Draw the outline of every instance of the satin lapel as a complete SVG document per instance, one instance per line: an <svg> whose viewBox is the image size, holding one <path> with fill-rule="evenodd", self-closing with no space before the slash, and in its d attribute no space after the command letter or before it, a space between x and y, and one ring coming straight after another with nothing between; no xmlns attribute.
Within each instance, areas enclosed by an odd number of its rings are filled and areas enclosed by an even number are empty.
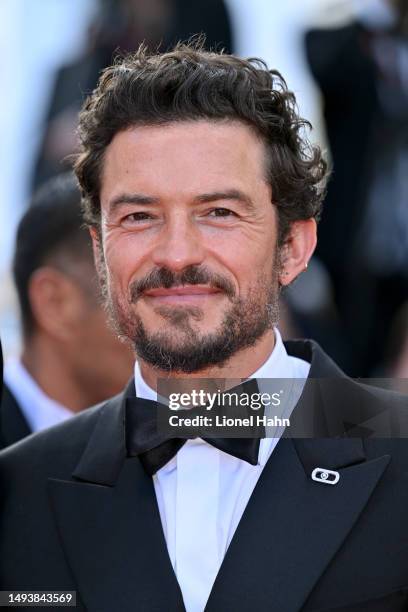
<svg viewBox="0 0 408 612"><path fill-rule="evenodd" d="M284 432L283 437L302 438L321 438L338 436L344 434L344 426L342 417L345 407L343 399L345 389L349 387L352 382L320 348L316 343L309 341L292 341L284 343L289 354L311 362L309 374L304 386L301 396L290 417L290 426ZM331 390L331 385L336 388L337 393L328 395L327 391ZM354 407L356 402L356 396L355 391L352 397Z"/></svg>
<svg viewBox="0 0 408 612"><path fill-rule="evenodd" d="M230 545L216 580L205 612L223 612L228 609L237 612L270 612L274 610L281 612L299 612L314 586L358 519L389 461L388 456L365 462L361 440L312 440L313 456L308 445L299 440L282 439L265 467ZM337 468L341 476L338 484L332 486L313 481L308 470L312 467Z"/></svg>
<svg viewBox="0 0 408 612"><path fill-rule="evenodd" d="M144 471L138 458L127 458L124 439L124 398L107 403L103 408L88 444L73 474L74 480L67 481L52 479L48 481L50 501L60 538L68 563L78 587L79 594L88 612L111 612L118 609L122 612L184 611L182 596L168 554L162 527L152 479Z"/></svg>
<svg viewBox="0 0 408 612"><path fill-rule="evenodd" d="M283 437L302 438L368 437L372 436L381 437L391 435L391 417L393 413L390 405L373 401L372 391L346 376L337 366L322 350L317 344L311 341L291 341L285 343L288 353L311 362L310 372L299 401L290 416L290 426L284 432ZM400 434L402 425L408 429L404 419L399 418L398 423Z"/></svg>

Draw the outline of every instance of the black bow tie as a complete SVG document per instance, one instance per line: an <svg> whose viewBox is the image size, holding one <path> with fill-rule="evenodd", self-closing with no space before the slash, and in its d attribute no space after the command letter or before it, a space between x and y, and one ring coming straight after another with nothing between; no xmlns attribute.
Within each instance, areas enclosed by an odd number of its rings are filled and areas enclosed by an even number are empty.
<svg viewBox="0 0 408 612"><path fill-rule="evenodd" d="M126 440L127 452L129 456L138 456L146 472L152 476L172 459L187 440L186 438L171 437L165 433L158 431L157 411L161 409L167 410L167 407L155 401L133 397L126 400ZM257 465L260 441L260 437L236 438L205 438L206 442L218 449L253 465ZM239 392L251 393L258 392L256 379L252 379L239 386ZM231 393L238 388L227 390Z"/></svg>

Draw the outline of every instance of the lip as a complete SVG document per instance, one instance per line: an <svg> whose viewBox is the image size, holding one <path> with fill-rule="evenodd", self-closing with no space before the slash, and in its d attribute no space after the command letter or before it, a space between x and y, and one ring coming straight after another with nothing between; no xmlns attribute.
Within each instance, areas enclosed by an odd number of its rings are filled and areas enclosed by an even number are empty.
<svg viewBox="0 0 408 612"><path fill-rule="evenodd" d="M202 301L204 299L218 295L222 292L218 289L206 286L195 285L193 286L185 286L169 288L169 289L162 288L147 290L143 294L143 296L151 299L165 303L182 303Z"/></svg>

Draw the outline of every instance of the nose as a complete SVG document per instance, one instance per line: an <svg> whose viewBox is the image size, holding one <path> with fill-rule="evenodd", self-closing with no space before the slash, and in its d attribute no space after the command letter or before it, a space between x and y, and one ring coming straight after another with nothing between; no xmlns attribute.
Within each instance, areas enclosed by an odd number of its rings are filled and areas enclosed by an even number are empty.
<svg viewBox="0 0 408 612"><path fill-rule="evenodd" d="M193 221L189 219L185 213L179 215L175 215L166 223L161 232L152 254L153 262L157 267L165 267L176 272L181 271L188 266L202 264L204 257L204 245L199 231L195 226Z"/></svg>

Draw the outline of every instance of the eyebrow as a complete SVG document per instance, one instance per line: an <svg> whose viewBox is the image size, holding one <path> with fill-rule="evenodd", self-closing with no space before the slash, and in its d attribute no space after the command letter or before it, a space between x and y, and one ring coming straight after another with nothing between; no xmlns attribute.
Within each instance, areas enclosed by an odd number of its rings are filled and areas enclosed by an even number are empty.
<svg viewBox="0 0 408 612"><path fill-rule="evenodd" d="M159 198L144 195L135 193L131 194L126 193L122 193L112 199L109 203L109 211L112 212L119 207L123 205L130 204L148 205L152 204L156 204L159 202Z"/></svg>
<svg viewBox="0 0 408 612"><path fill-rule="evenodd" d="M241 191L236 189L230 189L228 190L217 191L201 194L195 197L194 201L198 203L209 203L221 200L232 200L240 202L250 211L254 211L255 207L253 201L248 195ZM121 206L129 204L144 205L154 205L160 203L160 198L137 193L122 193L112 199L109 203L109 211L112 212Z"/></svg>

